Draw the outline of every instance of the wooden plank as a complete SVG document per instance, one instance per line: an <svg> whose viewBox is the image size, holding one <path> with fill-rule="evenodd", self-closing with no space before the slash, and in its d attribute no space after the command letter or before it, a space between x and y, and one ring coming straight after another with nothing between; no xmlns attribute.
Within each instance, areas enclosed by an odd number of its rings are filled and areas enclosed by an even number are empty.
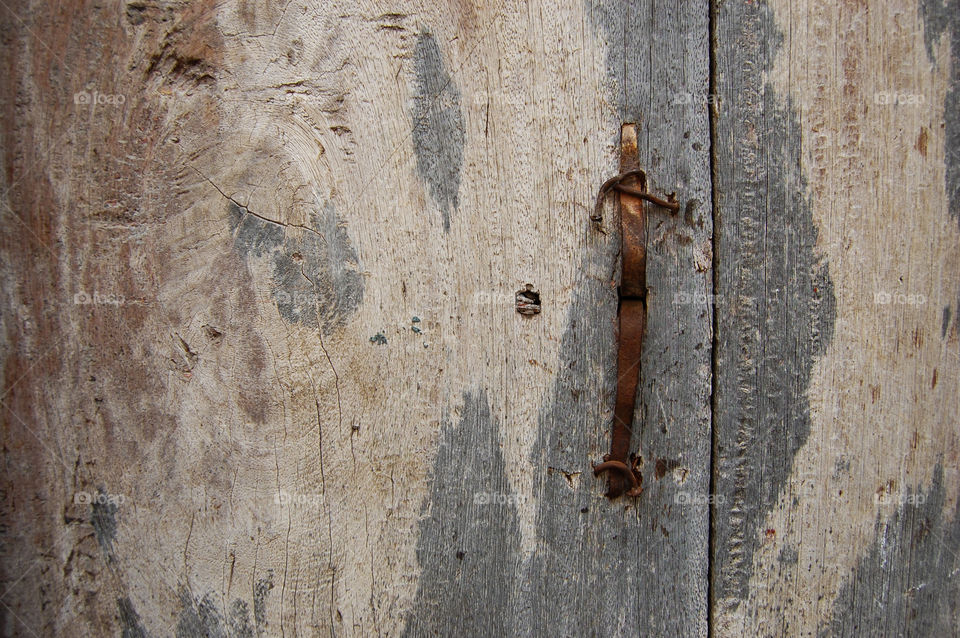
<svg viewBox="0 0 960 638"><path fill-rule="evenodd" d="M959 277L957 224L950 214L955 114L945 108L955 99L956 31L945 31L940 15L915 3L727 2L717 4L715 20L717 267L717 324L714 482L718 504L714 516L710 615L717 635L829 634L942 635L957 633L958 494L957 457L958 345L955 321ZM924 25L924 11L939 17Z"/></svg>
<svg viewBox="0 0 960 638"><path fill-rule="evenodd" d="M672 218L652 208L649 217L647 258L648 310L638 414L645 489L636 512L629 516L636 524L636 571L633 577L638 613L631 624L652 635L705 635L709 473L711 310L707 301L711 287L712 231L709 163L708 78L708 3L677 2L626 6L610 3L593 8L608 42L606 67L618 119L641 122L640 163L647 171L652 190L665 194L675 190L684 206L680 218ZM629 561L623 558L617 571L622 573Z"/></svg>
<svg viewBox="0 0 960 638"><path fill-rule="evenodd" d="M677 93L706 93L706 8L694 6L659 8L653 18L600 5L578 20L529 7L530 23L517 39L542 46L563 43L550 54L565 57L575 50L565 23L595 20L605 53L604 100L615 108L600 111L603 151L593 158L607 173L586 167L595 188L617 165L619 122L642 119L647 133L643 153L652 175L671 176L656 186L707 203L702 211L693 204L685 220L656 219L650 250L652 302L641 399L645 427L641 433L648 487L637 509L602 499L603 482L592 478L587 463L605 453L616 382L612 325L617 297L609 282L615 259L614 237L601 237L582 224L583 199L557 194L566 207L573 203L571 223L582 246L568 304L556 308L567 324L560 334L555 377L537 415L536 437L523 464L532 463L532 493L504 491L511 465L497 453L490 431L500 428L488 407L492 393L469 395L459 421L448 422L431 479L430 514L421 527L417 556L424 568L407 630L411 635L469 633L479 627L521 635L595 635L636 631L697 636L706 633L706 506L679 509L673 502L678 489L697 494L707 490L709 359L710 319L706 302L674 303L673 291L704 292L708 280L710 223L709 217L708 126L705 109L677 107L684 101L666 89L657 96L646 83L652 60L674 61L662 74L680 76L672 88ZM570 62L556 67L539 49L534 51L535 66L525 79L539 96L573 90L560 75ZM503 506L494 514L464 507L463 498L472 484L482 493L520 499L516 514ZM524 505L533 510L532 544L524 548ZM687 373L692 380L681 400L670 380ZM656 477L654 451L671 472ZM497 43L497 49L509 51L518 45ZM551 68L550 80L536 69ZM679 336L674 327L680 323L687 329ZM653 50L634 43L655 42ZM674 578L677 571L684 574L681 586ZM519 527L520 543L509 530ZM555 244L548 253L563 255ZM667 33L660 43L653 33ZM551 113L561 105L551 99Z"/></svg>
<svg viewBox="0 0 960 638"><path fill-rule="evenodd" d="M72 5L10 2L3 25L4 309L4 501L4 632L44 635L421 635L425 633L583 635L706 634L707 507L676 505L678 493L704 494L708 485L710 316L705 300L711 256L707 110L684 102L708 86L706 3L670 2L638 9L579 3L358 3L348 6L317 2L147 2ZM614 387L615 238L597 233L588 220L597 186L616 170L620 124L632 118L644 122L642 158L656 192L675 190L689 208L683 219L653 218L648 249L651 296L640 413L647 490L637 505L607 502L589 467L607 448ZM529 282L542 295L543 313L527 318L515 313L513 293Z"/></svg>

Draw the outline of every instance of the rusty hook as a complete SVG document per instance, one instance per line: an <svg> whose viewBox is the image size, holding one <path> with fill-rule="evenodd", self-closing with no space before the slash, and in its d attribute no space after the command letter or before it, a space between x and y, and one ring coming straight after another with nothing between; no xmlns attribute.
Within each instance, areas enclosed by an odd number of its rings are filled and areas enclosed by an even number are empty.
<svg viewBox="0 0 960 638"><path fill-rule="evenodd" d="M618 376L610 454L605 455L603 461L593 467L596 476L608 471L609 481L607 496L612 499L625 493L629 496L638 496L642 491L642 476L638 468L639 457L629 454L632 431L631 427L635 410L646 316L646 214L644 202L648 202L675 212L679 212L679 205L673 193L663 199L648 193L645 171L639 169L636 124L624 124L622 128L620 173L604 182L600 187L591 221L602 223L602 209L604 198L613 190L620 192L621 262L621 280L619 286L619 302L615 327L618 346L617 359Z"/></svg>
<svg viewBox="0 0 960 638"><path fill-rule="evenodd" d="M613 190L638 197L674 212L678 212L680 206L675 197L675 193L670 193L666 199L662 199L646 191L622 183L625 179L633 177L641 177L645 183L645 171L638 169L633 169L621 173L609 179L601 185L596 199L594 212L590 217L591 221L598 223L602 222L602 210L604 198Z"/></svg>

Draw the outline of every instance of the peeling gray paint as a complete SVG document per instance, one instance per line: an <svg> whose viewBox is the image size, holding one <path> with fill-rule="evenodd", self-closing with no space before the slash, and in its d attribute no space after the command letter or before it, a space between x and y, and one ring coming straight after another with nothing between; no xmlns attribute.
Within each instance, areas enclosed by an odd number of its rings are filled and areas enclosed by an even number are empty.
<svg viewBox="0 0 960 638"><path fill-rule="evenodd" d="M230 635L236 638L253 638L254 634L253 628L250 624L250 616L249 605L244 601L236 598L231 605L229 615L227 622L230 628Z"/></svg>
<svg viewBox="0 0 960 638"><path fill-rule="evenodd" d="M263 605L266 594L272 587L272 580L261 579L257 584L254 595L254 602L256 630L250 623L249 603L238 598L231 602L225 619L216 594L210 591L201 598L194 598L185 587L181 587L179 594L181 608L175 632L176 638L251 638L262 635L265 624L264 618L265 612Z"/></svg>
<svg viewBox="0 0 960 638"><path fill-rule="evenodd" d="M778 556L778 562L790 565L798 564L799 559L799 553L795 546L787 545L782 548Z"/></svg>
<svg viewBox="0 0 960 638"><path fill-rule="evenodd" d="M140 617L134 608L128 596L117 599L117 604L120 617L121 633L122 638L147 638L148 635L142 625Z"/></svg>
<svg viewBox="0 0 960 638"><path fill-rule="evenodd" d="M258 579L254 591L253 603L254 605L254 620L257 632L259 636L267 624L266 617L266 604L270 591L274 588L273 577L273 571L269 570L266 576Z"/></svg>
<svg viewBox="0 0 960 638"><path fill-rule="evenodd" d="M519 635L555 636L624 635L655 626L656 619L640 617L639 596L642 569L637 555L641 534L634 510L624 508L631 500L625 499L612 503L597 495L606 482L591 475L591 454L598 463L603 452L597 446L610 422L602 414L603 397L611 398L616 384L615 347L611 318L616 316L616 296L610 288L597 279L585 279L576 289L568 325L560 344L557 378L550 398L539 417L537 438L530 461L536 472L534 491L539 500L536 517L537 551L523 567L521 580L526 584L516 608ZM584 271L608 272L613 255L597 249L588 254ZM562 472L581 472L579 480L571 486Z"/></svg>
<svg viewBox="0 0 960 638"><path fill-rule="evenodd" d="M580 489L594 490L581 530L567 511L561 485L543 502L541 523L552 554L536 578L543 595L569 600L579 627L562 619L560 630L573 635L616 635L641 634L707 636L710 511L705 499L710 489L711 445L710 428L711 363L713 334L712 270L695 251L713 244L710 120L706 106L710 80L710 2L693 0L668 3L626 3L609 0L583 0L606 60L602 99L619 121L605 115L604 129L583 134L599 135L611 150L601 177L610 177L617 169L620 122L638 122L638 157L656 193L676 192L686 211L676 216L648 207L647 267L648 308L632 449L641 452L645 491L632 506L630 498L611 503L596 496L606 482L591 475L589 461L597 462L608 449L616 380L616 347L611 343L617 298L613 290L587 280L575 300L561 358L570 369L558 373L553 402L541 427L548 438L552 429L563 428L562 438L540 440L550 465L581 470ZM588 256L581 270L602 279L612 277L617 246L590 241L583 247L588 255L604 254L602 262ZM562 458L573 428L587 428L587 447ZM578 583L575 596L550 584L558 570ZM677 304L678 291L704 300ZM701 499L698 504L681 504L686 496ZM596 412L597 399L605 411ZM590 572L580 578L576 569ZM547 605L558 614L559 606Z"/></svg>
<svg viewBox="0 0 960 638"><path fill-rule="evenodd" d="M938 67L949 64L951 69L950 84L944 100L945 126L945 151L946 169L945 182L951 215L960 220L960 114L960 53L960 0L919 0L919 11L924 23L924 36L927 53L930 61ZM950 38L949 49L950 60L938 60L934 53L944 35Z"/></svg>
<svg viewBox="0 0 960 638"><path fill-rule="evenodd" d="M657 99L649 84L651 65L649 54L643 47L628 45L640 40L633 28L634 20L643 19L641 6L601 0L585 0L585 10L599 33L606 37L605 63L608 86L607 90L612 96L610 104L615 108L622 122L644 122L643 113L651 110L646 108L651 98ZM611 131L619 142L619 130ZM666 100L667 89L656 93L663 93ZM637 137L644 133L640 130Z"/></svg>
<svg viewBox="0 0 960 638"><path fill-rule="evenodd" d="M108 495L103 488L98 488L97 497L91 504L91 516L90 520L97 541L109 560L113 560L113 543L115 539L117 528L116 515L118 508L112 496Z"/></svg>
<svg viewBox="0 0 960 638"><path fill-rule="evenodd" d="M202 599L195 600L185 588L181 588L180 594L181 610L175 632L176 638L227 638L222 616L219 611L217 603L213 594L208 592Z"/></svg>
<svg viewBox="0 0 960 638"><path fill-rule="evenodd" d="M234 245L241 254L245 256L251 255L259 257L266 253L271 252L281 245L284 239L284 228L280 225L267 222L249 213L244 209L232 201L228 203L228 221L231 233L234 238Z"/></svg>
<svg viewBox="0 0 960 638"><path fill-rule="evenodd" d="M459 205L458 198L465 136L460 91L444 66L440 49L434 36L429 32L421 32L418 37L413 56L414 76L412 115L413 123L412 137L419 175L427 185L432 198L440 208L444 231L449 231L451 214Z"/></svg>
<svg viewBox="0 0 960 638"><path fill-rule="evenodd" d="M801 172L801 129L789 96L781 98L765 79L783 42L769 7L762 3L720 3L715 19L719 114L716 120L716 295L717 339L714 406L714 491L725 507L715 509L713 531L712 598L718 603L735 605L747 598L754 556L761 541L757 533L791 473L794 457L811 431L807 393L814 360L825 351L832 338L835 313L833 286L826 263L819 261L815 248L818 234L807 195L807 183Z"/></svg>
<svg viewBox="0 0 960 638"><path fill-rule="evenodd" d="M245 258L269 256L273 267L271 295L282 317L289 322L320 328L326 333L341 327L358 308L362 301L364 286L359 270L358 258L344 227L333 206L328 203L321 212L311 215L310 229L299 229L296 237L285 232L285 227L250 214L233 202L228 204L230 228L234 238L234 246Z"/></svg>
<svg viewBox="0 0 960 638"><path fill-rule="evenodd" d="M429 486L429 497L424 503L417 547L417 557L422 569L417 593L406 623L404 636L453 635L471 636L475 635L514 636L510 611L519 583L516 571L510 567L519 564L519 526L514 496L506 476L500 441L500 425L491 415L486 392L465 394L463 411L459 422L444 419L439 448Z"/></svg>
<svg viewBox="0 0 960 638"><path fill-rule="evenodd" d="M938 461L932 482L927 489L909 490L892 496L897 502L880 508L875 525L875 539L842 588L833 608L832 621L819 632L821 636L960 636L960 579L956 576L960 567L960 504L944 515L945 494L943 464Z"/></svg>

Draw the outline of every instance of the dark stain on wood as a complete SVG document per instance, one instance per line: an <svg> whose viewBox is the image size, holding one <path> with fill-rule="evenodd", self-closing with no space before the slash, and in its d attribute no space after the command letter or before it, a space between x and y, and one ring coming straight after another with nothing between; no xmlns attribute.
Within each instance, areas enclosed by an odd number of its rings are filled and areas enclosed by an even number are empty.
<svg viewBox="0 0 960 638"><path fill-rule="evenodd" d="M778 555L778 562L789 565L797 564L799 559L799 553L795 546L787 545L783 547Z"/></svg>
<svg viewBox="0 0 960 638"><path fill-rule="evenodd" d="M136 611L129 597L117 598L117 605L120 618L121 632L122 638L147 638L148 634L142 625L140 617Z"/></svg>
<svg viewBox="0 0 960 638"><path fill-rule="evenodd" d="M928 139L927 129L922 126L915 145L915 149L922 155L920 156L926 157L927 153Z"/></svg>
<svg viewBox="0 0 960 638"><path fill-rule="evenodd" d="M835 314L835 299L827 265L818 259L816 248L818 230L812 217L805 178L797 168L801 163L801 129L790 98L778 96L766 78L784 42L768 6L762 3L727 2L716 7L715 24L718 102L715 116L716 222L719 226L715 282L717 328L714 409L714 481L716 496L727 506L714 509L711 597L715 601L731 601L734 608L747 598L754 556L761 541L756 531L773 507L792 469L794 456L807 439L810 429L809 403L806 394L814 359L824 352L832 337Z"/></svg>
<svg viewBox="0 0 960 638"><path fill-rule="evenodd" d="M658 458L655 463L655 468L654 475L657 480L661 479L668 473L680 466L680 461L676 459L670 459Z"/></svg>
<svg viewBox="0 0 960 638"><path fill-rule="evenodd" d="M944 143L946 168L945 182L950 214L960 222L960 118L956 117L960 110L960 2L956 0L919 0L919 12L924 24L924 39L929 60L938 68L947 65L951 68L949 86L944 99L945 127ZM938 59L936 53L944 37L949 38L949 59Z"/></svg>
<svg viewBox="0 0 960 638"><path fill-rule="evenodd" d="M833 606L832 621L820 628L820 636L876 635L935 636L956 635L956 609L960 594L960 579L955 577L960 565L960 505L944 511L946 497L942 462L937 463L931 484L925 489L909 489L888 499L888 505L881 505L875 524L875 539L845 582Z"/></svg>
<svg viewBox="0 0 960 638"><path fill-rule="evenodd" d="M439 449L429 483L429 496L424 502L416 552L422 570L415 599L411 605L404 632L405 636L448 635L516 635L511 618L516 596L521 589L515 568L504 569L504 565L516 566L520 563L519 528L515 495L506 476L500 441L500 425L491 413L486 392L465 393L462 414L458 423L444 418Z"/></svg>
<svg viewBox="0 0 960 638"><path fill-rule="evenodd" d="M175 85L185 90L200 85L214 86L216 82L216 71L220 64L223 50L221 33L217 26L216 2L205 1L188 4L171 25L167 24L168 13L161 20L159 45L149 58L145 72L164 85ZM143 21L136 23L136 12L132 24L142 25ZM146 13L141 11L140 16L145 17ZM157 7L157 16L162 11Z"/></svg>
<svg viewBox="0 0 960 638"><path fill-rule="evenodd" d="M253 602L254 620L258 637L267 626L266 613L267 598L274 587L274 575L273 570L268 570L266 575L257 580L254 590Z"/></svg>
<svg viewBox="0 0 960 638"><path fill-rule="evenodd" d="M265 423L270 408L275 404L270 389L270 382L263 377L267 367L268 349L263 337L247 318L257 313L257 298L251 273L238 251L224 250L210 265L201 282L201 287L209 301L207 312L213 325L207 325L203 329L209 343L197 342L202 356L216 362L217 351L226 338L232 344L244 344L235 351L239 358L236 362L246 379L260 379L262 383L250 383L239 389L234 396L236 404L253 424ZM229 385L228 375L216 366L210 370L224 386ZM223 286L225 280L232 281L232 286Z"/></svg>
<svg viewBox="0 0 960 638"><path fill-rule="evenodd" d="M179 594L181 609L175 631L176 638L225 638L229 637L248 638L261 635L263 627L258 624L255 628L250 622L249 604L245 601L236 597L225 610L222 603L214 592L208 592L201 598L195 598L182 586Z"/></svg>
<svg viewBox="0 0 960 638"><path fill-rule="evenodd" d="M465 135L460 92L455 82L446 69L436 38L429 31L423 31L418 37L413 56L414 75L412 115L413 123L412 137L416 156L418 173L427 186L432 197L440 209L444 231L449 231L451 214L459 207L458 194L461 176Z"/></svg>
<svg viewBox="0 0 960 638"><path fill-rule="evenodd" d="M246 209L231 201L228 205L228 223L234 239L234 244L240 253L246 256L251 256L259 257L277 250L282 244L285 234L283 225L273 224L251 214Z"/></svg>
<svg viewBox="0 0 960 638"><path fill-rule="evenodd" d="M4 264L26 263L7 293L21 316L4 335L13 349L4 357L4 464L10 477L33 473L36 484L65 486L70 500L77 485L126 485L130 497L151 499L134 486L137 470L149 466L164 476L173 477L178 455L169 453L170 434L177 429L176 407L156 405L169 389L165 337L186 325L174 304L157 304L172 251L163 229L196 202L184 181L183 154L171 141L202 131L217 132L217 113L205 90L198 101L184 100L178 90L194 91L199 68L212 73L224 48L214 17L215 2L147 3L123 17L125 7L91 2L65 7L11 3L9 18L1 26L3 104L3 181L9 207L24 223L11 221L2 241ZM31 531L10 547L2 569L3 580L24 579L4 600L39 635L54 635L64 621L78 634L139 636L146 633L129 597L89 594L102 585L114 559L123 514L130 511L107 496L86 507L72 504L65 514L66 530L37 522L47 520L60 497L59 489L39 498L16 487L8 492L22 504L3 520L13 528ZM66 553L63 569L13 570L20 565L9 557ZM122 105L83 105L70 98L75 92L94 90L103 95L123 95ZM127 303L108 305L71 303L73 294L96 294L123 297ZM73 610L69 622L45 612L57 605ZM37 390L69 385L74 392L49 391L41 400ZM154 90L171 80L169 101ZM92 142L79 152L70 152L82 138ZM205 344L192 342L193 354L203 356ZM153 20L152 8L162 5L163 19ZM178 59L203 61L175 69ZM157 52L156 76L147 72ZM42 139L57 140L53 154ZM221 290L234 286L219 280Z"/></svg>
<svg viewBox="0 0 960 638"><path fill-rule="evenodd" d="M116 501L102 489L98 488L97 492L91 503L90 522L93 528L97 541L109 560L113 560L113 543L116 537L117 525L116 515L118 509Z"/></svg>
<svg viewBox="0 0 960 638"><path fill-rule="evenodd" d="M212 592L207 594L201 599L194 600L190 593L185 587L181 587L179 596L182 607L175 630L175 638L195 638L200 636L218 638L226 636L223 618L220 612L220 606Z"/></svg>
<svg viewBox="0 0 960 638"><path fill-rule="evenodd" d="M342 223L331 204L327 204L321 212L312 215L310 227L299 229L298 237L288 234L283 224L263 219L231 201L228 205L229 223L235 246L242 255L258 257L269 256L273 265L273 284L271 294L281 315L288 321L321 328L325 334L343 325L359 307L363 297L363 279L359 272L358 258Z"/></svg>

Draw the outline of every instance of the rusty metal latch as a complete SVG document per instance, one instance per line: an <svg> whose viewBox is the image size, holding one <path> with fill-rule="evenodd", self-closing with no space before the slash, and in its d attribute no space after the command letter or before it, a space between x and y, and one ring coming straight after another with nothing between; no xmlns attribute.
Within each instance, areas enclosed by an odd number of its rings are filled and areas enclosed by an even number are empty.
<svg viewBox="0 0 960 638"><path fill-rule="evenodd" d="M615 339L618 344L617 366L618 377L610 453L604 456L602 463L594 465L595 477L608 470L609 481L607 496L612 500L625 492L629 496L638 496L642 491L642 476L638 468L639 456L630 453L633 415L635 411L646 317L646 222L645 201L677 213L680 206L672 192L665 200L648 193L646 174L639 167L636 124L629 123L622 126L620 174L606 181L600 188L592 220L599 225L602 221L601 211L605 197L612 191L619 192L619 202L621 237L621 275L617 321L615 325Z"/></svg>

